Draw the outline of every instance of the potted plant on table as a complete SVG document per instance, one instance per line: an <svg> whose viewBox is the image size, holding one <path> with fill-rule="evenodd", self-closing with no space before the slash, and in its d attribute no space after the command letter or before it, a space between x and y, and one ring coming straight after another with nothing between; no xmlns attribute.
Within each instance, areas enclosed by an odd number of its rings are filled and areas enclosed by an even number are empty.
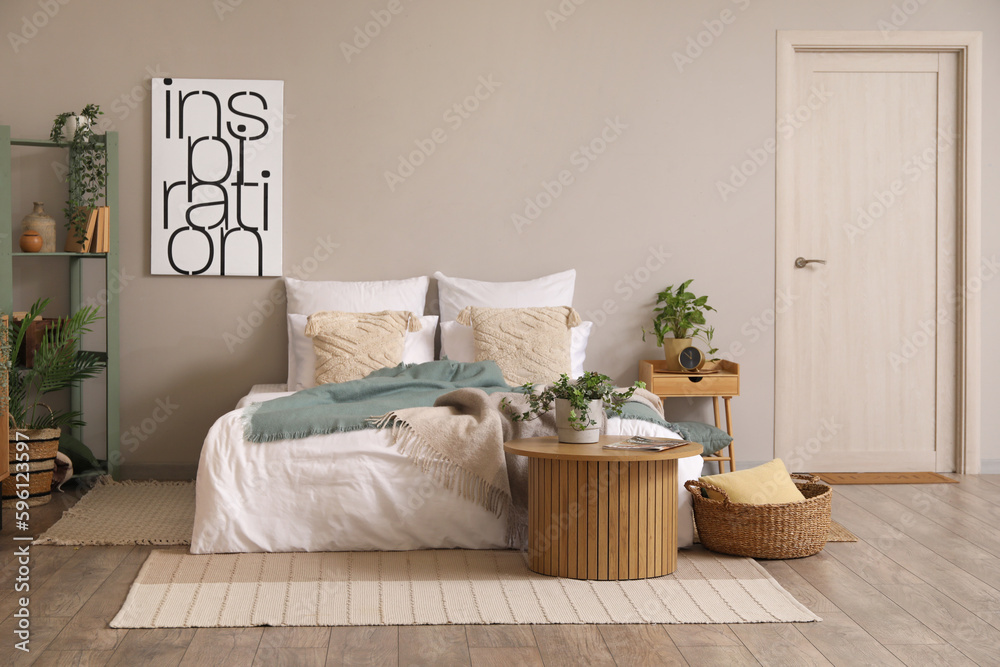
<svg viewBox="0 0 1000 667"><path fill-rule="evenodd" d="M646 387L643 382L636 382L631 388L618 392L610 377L594 372L586 372L576 380L570 380L567 374L562 374L559 380L547 386L539 393L535 393L533 383L525 383L522 387L527 397L529 407L527 411L510 415L513 421L525 421L534 419L550 410L554 403L556 411L555 415L559 442L581 444L598 442L600 432L600 425L597 419L604 409L609 409L621 417L624 403L632 397L636 389ZM509 411L513 408L505 398L500 405Z"/></svg>
<svg viewBox="0 0 1000 667"><path fill-rule="evenodd" d="M677 359L682 350L692 345L694 338L701 338L708 348L707 353L714 354L717 350L711 346L715 328L706 326L705 313L716 310L707 303L708 296L696 296L688 291L688 287L694 280L690 279L681 284L675 289L672 285L657 294L657 305L654 309L653 326L651 331L642 328L644 342L648 333L654 334L658 346L663 348L668 370L682 371Z"/></svg>
<svg viewBox="0 0 1000 667"><path fill-rule="evenodd" d="M29 463L30 505L45 504L51 499L50 491L52 472L63 426L82 426L81 412L72 410L53 410L41 400L47 394L77 385L83 380L97 376L106 366L106 354L80 350L80 338L99 317L97 307L84 307L69 317L56 320L45 330L31 368L22 368L15 364L26 338L28 329L43 312L50 300L38 300L21 321L9 320L3 362L7 370L8 409L12 428L9 439L12 454L27 452ZM3 481L3 506L8 506L16 500L15 472L12 468L10 478Z"/></svg>
<svg viewBox="0 0 1000 667"><path fill-rule="evenodd" d="M99 204L104 195L107 179L107 157L106 146L94 132L98 116L103 114L98 104L87 104L81 112L63 112L55 118L49 137L54 142L68 142L70 150L69 168L67 173L68 197L64 211L67 221L66 226L70 233L70 244L74 238L80 242L86 238L88 211Z"/></svg>

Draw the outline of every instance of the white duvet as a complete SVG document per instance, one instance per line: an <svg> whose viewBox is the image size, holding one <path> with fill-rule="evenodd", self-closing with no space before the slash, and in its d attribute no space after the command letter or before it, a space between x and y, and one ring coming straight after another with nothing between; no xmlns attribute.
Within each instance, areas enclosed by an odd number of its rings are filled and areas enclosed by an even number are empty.
<svg viewBox="0 0 1000 667"><path fill-rule="evenodd" d="M217 420L206 437L198 468L196 512L191 547L191 553L381 550L403 550L436 548L505 549L505 520L437 485L390 443L388 430L365 430L262 443L248 442L243 436L242 409L250 404L288 395L283 385L258 385L229 413ZM703 460L698 456L679 460L678 546L689 546L694 538L690 496L683 488L684 481L699 477ZM675 433L647 421L608 419L608 434L678 437Z"/></svg>

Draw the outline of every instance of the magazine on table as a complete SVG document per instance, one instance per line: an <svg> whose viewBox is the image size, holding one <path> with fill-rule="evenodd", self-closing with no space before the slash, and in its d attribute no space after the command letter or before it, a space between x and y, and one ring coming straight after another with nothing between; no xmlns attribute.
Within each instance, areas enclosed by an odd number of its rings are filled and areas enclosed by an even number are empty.
<svg viewBox="0 0 1000 667"><path fill-rule="evenodd" d="M622 441L603 445L603 449L610 449L636 451L663 451L690 444L690 441L682 439L659 437L634 436Z"/></svg>

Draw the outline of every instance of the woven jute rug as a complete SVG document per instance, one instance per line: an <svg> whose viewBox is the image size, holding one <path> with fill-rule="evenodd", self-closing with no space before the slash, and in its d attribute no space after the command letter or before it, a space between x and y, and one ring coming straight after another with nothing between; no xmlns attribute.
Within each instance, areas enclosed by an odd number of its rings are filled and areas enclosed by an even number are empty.
<svg viewBox="0 0 1000 667"><path fill-rule="evenodd" d="M829 485L870 485L893 484L925 484L958 483L960 481L934 472L900 472L896 473L813 473Z"/></svg>
<svg viewBox="0 0 1000 667"><path fill-rule="evenodd" d="M467 624L745 623L768 622L805 622L821 620L797 601L752 559L725 556L697 548L679 552L677 572L660 578L630 581L583 581L550 577L529 571L522 552L450 550L395 552L275 553L189 555L176 549L153 551L139 573L111 627L124 628Z"/></svg>
<svg viewBox="0 0 1000 667"><path fill-rule="evenodd" d="M51 527L36 540L34 544L63 545L189 545L194 521L195 503L195 482L115 482L105 476Z"/></svg>

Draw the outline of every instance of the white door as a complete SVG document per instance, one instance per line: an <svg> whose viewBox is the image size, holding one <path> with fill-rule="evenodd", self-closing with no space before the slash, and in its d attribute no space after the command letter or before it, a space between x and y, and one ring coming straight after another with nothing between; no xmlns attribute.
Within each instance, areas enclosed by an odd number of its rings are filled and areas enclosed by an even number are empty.
<svg viewBox="0 0 1000 667"><path fill-rule="evenodd" d="M957 401L960 366L959 262L964 221L958 195L963 171L962 62L955 51L880 52L836 49L796 50L779 63L776 288L791 304L776 321L776 454L797 471L952 471L956 469Z"/></svg>

